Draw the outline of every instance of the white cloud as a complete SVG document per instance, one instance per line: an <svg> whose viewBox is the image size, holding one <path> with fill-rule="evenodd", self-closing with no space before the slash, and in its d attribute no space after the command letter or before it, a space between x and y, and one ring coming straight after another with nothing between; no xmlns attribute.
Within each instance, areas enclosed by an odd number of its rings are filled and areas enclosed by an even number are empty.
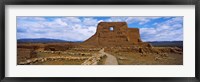
<svg viewBox="0 0 200 82"><path fill-rule="evenodd" d="M103 22L105 21L103 20L99 20L98 23Z"/></svg>
<svg viewBox="0 0 200 82"><path fill-rule="evenodd" d="M98 23L97 19L89 18L84 18L83 20L83 24L88 25L96 25Z"/></svg>
<svg viewBox="0 0 200 82"><path fill-rule="evenodd" d="M80 23L82 21L77 17L65 17L63 18L59 18L63 21L73 23Z"/></svg>
<svg viewBox="0 0 200 82"><path fill-rule="evenodd" d="M141 25L143 25L151 21L152 20L161 18L163 17L155 17L151 16L149 17L111 17L111 18L104 21L108 22L122 22L133 23L137 23Z"/></svg>
<svg viewBox="0 0 200 82"><path fill-rule="evenodd" d="M35 17L29 16L31 17L25 16L18 16L17 19L20 20L28 20L41 21L45 21L46 19L42 17Z"/></svg>
<svg viewBox="0 0 200 82"><path fill-rule="evenodd" d="M102 20L98 20L91 17L82 18L76 17L54 17L50 20L43 17L18 17L17 20L17 28L18 32L17 34L17 38L48 38L61 39L71 41L82 41L87 39L92 36L96 32L97 24L102 21L107 22L118 22L137 23L145 26L145 24L153 20L161 18L162 17L112 17L108 19ZM182 40L183 36L183 27L182 23L183 21L182 17L176 17L172 18L165 18L170 20L168 20L161 23L155 23L152 25L156 27L152 27L144 28L146 27L140 28L140 32L142 40L145 41L161 41L178 40Z"/></svg>
<svg viewBox="0 0 200 82"><path fill-rule="evenodd" d="M126 21L127 17L112 17L107 20L104 21L111 22L126 22L125 19Z"/></svg>
<svg viewBox="0 0 200 82"><path fill-rule="evenodd" d="M173 18L161 23L154 23L155 27L153 28L141 28L140 31L142 38L145 41L172 41L183 40L183 29L182 24L183 20L182 17L177 17Z"/></svg>
<svg viewBox="0 0 200 82"><path fill-rule="evenodd" d="M162 18L160 17L128 17L126 20L126 22L131 23L135 23L135 22L140 24L141 25L142 25L151 21L152 20Z"/></svg>
<svg viewBox="0 0 200 82"><path fill-rule="evenodd" d="M86 18L82 21L77 17L57 17L53 18L54 19L50 21L46 19L45 20L47 21L35 21L37 20L33 17L35 19L30 18L33 20L29 21L28 19L31 19L28 17L22 17L24 18L19 18L17 22L17 28L20 32L17 33L18 40L20 38L48 38L61 39L71 41L82 41L87 39L91 36L96 32L96 26L98 21L96 19L90 18Z"/></svg>

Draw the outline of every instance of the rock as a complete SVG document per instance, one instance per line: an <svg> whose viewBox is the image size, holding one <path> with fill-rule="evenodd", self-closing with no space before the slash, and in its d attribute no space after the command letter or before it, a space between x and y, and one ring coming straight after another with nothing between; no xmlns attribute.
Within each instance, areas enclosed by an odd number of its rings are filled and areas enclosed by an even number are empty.
<svg viewBox="0 0 200 82"><path fill-rule="evenodd" d="M154 61L155 59L157 61L163 59L159 57L155 57Z"/></svg>
<svg viewBox="0 0 200 82"><path fill-rule="evenodd" d="M162 57L167 57L169 56L165 53L161 54Z"/></svg>
<svg viewBox="0 0 200 82"><path fill-rule="evenodd" d="M139 48L139 53L145 54L144 53L144 52L142 48Z"/></svg>

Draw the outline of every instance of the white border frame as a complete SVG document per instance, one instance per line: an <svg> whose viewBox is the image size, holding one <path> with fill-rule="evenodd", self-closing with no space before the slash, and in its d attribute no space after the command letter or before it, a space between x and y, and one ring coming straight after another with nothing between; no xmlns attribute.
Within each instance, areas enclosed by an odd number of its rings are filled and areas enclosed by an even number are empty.
<svg viewBox="0 0 200 82"><path fill-rule="evenodd" d="M5 22L6 36L5 40L6 44L5 65L5 77L195 77L195 6L193 5L135 5L58 5L19 5L5 5L5 16L6 14ZM183 39L184 47L184 52L183 50L184 60L183 65L115 65L95 65L91 66L73 65L62 65L64 66L58 65L16 65L16 16L184 16L184 20L183 24L184 30L184 41ZM105 11L107 13L101 13Z"/></svg>

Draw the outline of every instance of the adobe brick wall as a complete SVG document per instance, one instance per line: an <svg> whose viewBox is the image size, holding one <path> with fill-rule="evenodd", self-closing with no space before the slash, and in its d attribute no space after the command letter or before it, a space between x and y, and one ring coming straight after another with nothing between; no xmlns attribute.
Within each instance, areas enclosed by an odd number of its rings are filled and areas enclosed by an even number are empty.
<svg viewBox="0 0 200 82"><path fill-rule="evenodd" d="M125 22L100 22L97 27L97 30L95 34L85 41L84 42L83 44L99 46L115 46L132 45L136 45L140 43L141 44L142 42L140 38L139 28L138 30L138 28L128 28L127 23ZM110 28L113 28L113 30L110 30Z"/></svg>

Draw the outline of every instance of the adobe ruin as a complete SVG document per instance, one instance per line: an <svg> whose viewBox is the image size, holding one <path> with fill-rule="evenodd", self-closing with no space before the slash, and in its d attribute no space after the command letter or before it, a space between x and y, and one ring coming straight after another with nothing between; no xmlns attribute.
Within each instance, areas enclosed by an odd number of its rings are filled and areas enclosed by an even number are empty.
<svg viewBox="0 0 200 82"><path fill-rule="evenodd" d="M97 27L96 33L88 39L82 43L87 45L102 46L130 46L134 45L145 46L150 46L150 44L143 42L142 41L140 37L139 29L137 28L128 28L127 23L125 22L100 22Z"/></svg>

